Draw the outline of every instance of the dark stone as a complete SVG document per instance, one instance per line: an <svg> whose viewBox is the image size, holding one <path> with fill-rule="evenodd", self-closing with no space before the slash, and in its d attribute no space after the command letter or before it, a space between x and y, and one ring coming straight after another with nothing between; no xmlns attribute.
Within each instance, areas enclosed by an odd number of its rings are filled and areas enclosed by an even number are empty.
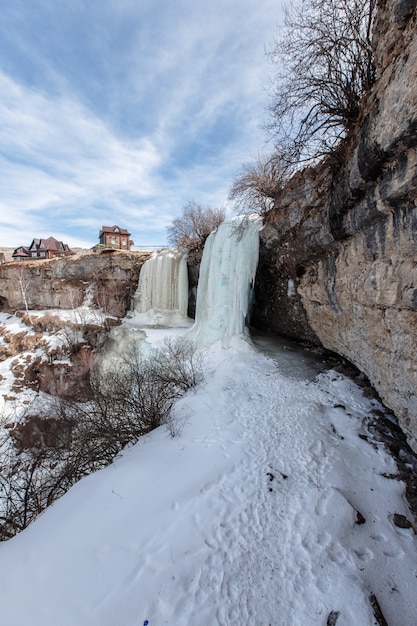
<svg viewBox="0 0 417 626"><path fill-rule="evenodd" d="M366 520L364 516L358 511L357 510L357 515L356 522L354 522L358 525L361 525L366 523Z"/></svg>
<svg viewBox="0 0 417 626"><path fill-rule="evenodd" d="M381 231L385 230L384 224L386 220L386 216L378 210L376 199L372 189L361 190L361 193L353 193L347 182L345 172L345 178L336 183L329 202L329 208L328 213L330 230L333 237L336 241L341 241L345 240L359 231L363 230L369 226L381 222Z"/></svg>
<svg viewBox="0 0 417 626"><path fill-rule="evenodd" d="M348 234L345 227L344 221L344 217L352 207L354 203L350 189L345 175L335 183L329 203L329 209L328 213L330 230L335 240L342 240L347 238Z"/></svg>
<svg viewBox="0 0 417 626"><path fill-rule="evenodd" d="M369 596L369 601L371 605L374 615L378 625L381 626L388 626L388 624L383 614L380 606L378 601L376 597L372 592Z"/></svg>
<svg viewBox="0 0 417 626"><path fill-rule="evenodd" d="M401 231L406 229L410 231L412 236L413 241L417 243L417 210L415 207L408 204L404 204L399 202L399 203L392 207L393 231L394 237L398 238Z"/></svg>
<svg viewBox="0 0 417 626"><path fill-rule="evenodd" d="M326 626L336 626L336 624L340 615L340 612L338 611L331 611L328 616L326 623Z"/></svg>
<svg viewBox="0 0 417 626"><path fill-rule="evenodd" d="M384 152L377 144L372 142L370 138L371 133L370 128L371 124L369 115L362 122L361 130L359 139L357 157L357 163L360 174L363 180L367 182L376 180L382 172L382 169L386 156Z"/></svg>
<svg viewBox="0 0 417 626"><path fill-rule="evenodd" d="M417 182L417 172L414 171L414 164L409 162L407 150L402 147L402 152L396 156L392 166L385 171L384 175L379 184L379 192L381 201L392 208L394 212L408 213L412 214L415 207L413 199Z"/></svg>
<svg viewBox="0 0 417 626"><path fill-rule="evenodd" d="M0 296L0 310L3 311L9 311L9 306L8 302L6 298L2 296Z"/></svg>
<svg viewBox="0 0 417 626"><path fill-rule="evenodd" d="M404 26L405 24L411 16L417 4L416 0L401 0L395 5L394 12L394 18L398 25Z"/></svg>
<svg viewBox="0 0 417 626"><path fill-rule="evenodd" d="M417 520L417 456L408 445L406 436L399 426L398 422L393 414L386 410L385 414L374 410L375 416L367 425L370 437L358 435L371 443L372 439L384 443L394 458L398 469L398 474L384 474L386 478L394 479L397 478L405 483L405 497L415 520Z"/></svg>
<svg viewBox="0 0 417 626"><path fill-rule="evenodd" d="M275 333L299 340L306 341L313 345L320 346L320 341L308 322L308 318L300 297L296 292L289 298L288 293L288 278L290 277L272 251L261 244L259 262L255 281L254 296L251 318L251 325L257 329ZM295 275L293 280L297 282Z"/></svg>
<svg viewBox="0 0 417 626"><path fill-rule="evenodd" d="M32 450L36 449L41 450L48 448L53 448L57 449L69 446L72 431L74 427L74 421L57 417L44 418L38 415L29 414L25 417L25 421L19 424L10 431L16 449L20 452L24 450Z"/></svg>
<svg viewBox="0 0 417 626"><path fill-rule="evenodd" d="M403 515L402 514L394 513L393 516L393 521L394 525L400 528L407 529L413 528L413 526L411 522Z"/></svg>
<svg viewBox="0 0 417 626"><path fill-rule="evenodd" d="M325 289L329 304L333 311L338 314L342 311L341 310L337 297L336 288L336 278L337 270L335 261L333 257L329 256L323 263L324 270L325 276Z"/></svg>

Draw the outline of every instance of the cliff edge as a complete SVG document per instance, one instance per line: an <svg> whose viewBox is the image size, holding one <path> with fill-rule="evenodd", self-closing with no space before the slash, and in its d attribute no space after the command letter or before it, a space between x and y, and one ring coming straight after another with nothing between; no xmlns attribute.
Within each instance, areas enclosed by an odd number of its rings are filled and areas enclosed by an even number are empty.
<svg viewBox="0 0 417 626"><path fill-rule="evenodd" d="M316 343L347 358L366 375L385 403L396 415L413 449L417 451L417 90L417 0L387 0L380 3L374 30L374 48L377 70L377 81L363 103L362 114L345 160L336 173L325 163L298 173L288 183L281 199L268 216L261 237L261 251L256 288L255 324L268 330Z"/></svg>
<svg viewBox="0 0 417 626"><path fill-rule="evenodd" d="M141 266L151 253L112 251L98 254L88 254L65 258L5 263L0 269L0 310L33 309L71 309L80 306L87 296L88 292L93 304L103 310L106 314L122 318L129 309L134 294L136 290Z"/></svg>

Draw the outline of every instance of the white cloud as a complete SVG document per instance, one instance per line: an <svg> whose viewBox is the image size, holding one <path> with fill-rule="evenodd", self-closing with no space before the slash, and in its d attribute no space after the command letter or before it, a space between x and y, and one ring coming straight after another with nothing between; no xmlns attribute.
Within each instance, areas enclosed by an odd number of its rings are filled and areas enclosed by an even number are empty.
<svg viewBox="0 0 417 626"><path fill-rule="evenodd" d="M48 236L57 232L68 233L66 239L95 244L101 225L116 223L131 230L134 239L145 244L164 243L166 227L189 199L212 205L224 203L233 178L242 162L250 159L262 146L263 134L258 126L263 122L266 95L263 89L269 73L263 46L270 40L280 11L272 0L262 0L254 7L252 0L214 0L210 4L180 0L174 4L163 0L158 4L133 0L105 0L99 4L79 2L65 9L73 20L87 10L91 32L80 44L79 71L55 62L48 45L48 31L43 34L43 48L39 48L39 37L23 37L16 26L16 38L29 59L32 50L40 74L29 83L22 77L0 73L0 149L3 155L0 173L0 244L17 246L34 236ZM38 0L38 4L53 20L56 7ZM61 44L76 58L78 40ZM31 14L27 5L23 5L27 12L24 17L29 29ZM66 37L63 25L58 35Z"/></svg>
<svg viewBox="0 0 417 626"><path fill-rule="evenodd" d="M5 227L15 225L15 231L25 224L32 229L36 220L42 219L40 213L47 212L50 221L58 210L57 220L73 212L75 221L78 211L92 210L97 202L116 206L121 204L120 196L130 196L137 201L153 193L155 171L161 163L156 148L149 139L129 142L120 140L103 122L94 117L78 103L64 97L50 99L39 93L17 84L4 74L0 74L0 89L4 95L0 103L0 115L3 121L0 131L0 150L8 156L3 159L0 177L0 193L2 208L1 224L3 237Z"/></svg>

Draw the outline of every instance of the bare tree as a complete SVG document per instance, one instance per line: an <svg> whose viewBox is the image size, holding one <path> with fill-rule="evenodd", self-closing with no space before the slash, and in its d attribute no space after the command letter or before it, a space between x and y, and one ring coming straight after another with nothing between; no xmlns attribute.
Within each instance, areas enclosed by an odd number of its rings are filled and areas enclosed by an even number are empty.
<svg viewBox="0 0 417 626"><path fill-rule="evenodd" d="M225 220L225 209L219 208L205 207L194 201L189 201L183 208L182 215L174 220L171 226L167 228L169 242L178 247L186 247L192 249L197 249L202 247L208 235L220 225Z"/></svg>
<svg viewBox="0 0 417 626"><path fill-rule="evenodd" d="M375 71L371 40L372 29L376 8L377 0L303 0L286 12L286 25L269 54L275 74L273 95L270 106L270 122L267 126L275 138L276 144L286 156L289 163L310 163L333 150L352 130L358 118L361 98L370 88L375 79Z"/></svg>
<svg viewBox="0 0 417 626"><path fill-rule="evenodd" d="M230 190L229 195L229 199L234 201L239 211L244 213L251 212L259 212L262 216L269 212L273 207L280 194L283 185L286 179L285 164L275 155L258 155L256 162L248 163L243 165Z"/></svg>
<svg viewBox="0 0 417 626"><path fill-rule="evenodd" d="M32 282L29 276L29 271L26 271L24 267L20 267L18 275L18 281L23 302L25 307L26 313L31 324L33 323L32 318L29 311L29 306L28 293Z"/></svg>

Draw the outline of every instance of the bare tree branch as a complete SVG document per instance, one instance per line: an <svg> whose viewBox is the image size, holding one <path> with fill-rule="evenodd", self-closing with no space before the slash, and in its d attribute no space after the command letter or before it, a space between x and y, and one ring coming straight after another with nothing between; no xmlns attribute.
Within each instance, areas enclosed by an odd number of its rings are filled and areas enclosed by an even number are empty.
<svg viewBox="0 0 417 626"><path fill-rule="evenodd" d="M225 218L225 211L221 208L204 207L196 202L192 200L183 207L182 215L174 220L171 226L167 228L168 236L169 241L175 246L193 249L201 248L209 234L218 227Z"/></svg>
<svg viewBox="0 0 417 626"><path fill-rule="evenodd" d="M371 34L376 8L376 0L303 0L286 12L286 27L268 54L275 73L274 88L270 106L270 121L267 127L274 137L277 145L287 147L284 152L289 163L310 163L333 150L352 130L359 116L361 98L369 90L375 79L375 71L371 41Z"/></svg>
<svg viewBox="0 0 417 626"><path fill-rule="evenodd" d="M284 162L280 160L277 155L259 155L254 163L248 163L243 165L230 190L229 195L229 199L234 201L239 210L245 213L250 212L258 212L263 216L272 208L280 193L283 185L287 177Z"/></svg>

